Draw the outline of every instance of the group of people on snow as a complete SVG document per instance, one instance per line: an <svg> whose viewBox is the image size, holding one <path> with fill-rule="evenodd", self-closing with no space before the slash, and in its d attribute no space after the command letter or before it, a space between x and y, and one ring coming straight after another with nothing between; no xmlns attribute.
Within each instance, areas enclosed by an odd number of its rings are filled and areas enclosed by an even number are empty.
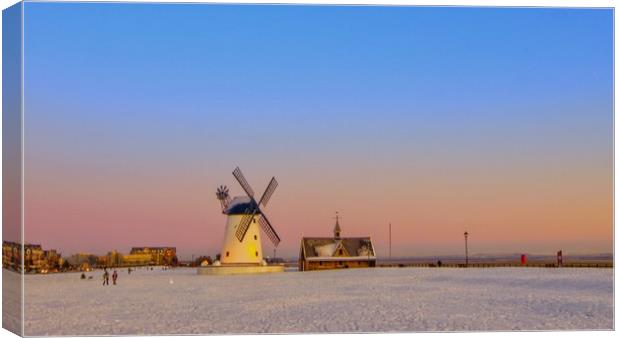
<svg viewBox="0 0 620 338"><path fill-rule="evenodd" d="M107 268L104 268L103 281L103 285L109 285L109 273L107 270ZM114 270L112 275L113 285L116 285L118 274L116 270Z"/></svg>
<svg viewBox="0 0 620 338"><path fill-rule="evenodd" d="M103 281L102 285L105 286L105 285L109 285L110 274L107 269L107 268L104 267L104 271L102 277ZM118 270L114 269L112 275L111 274L113 285L117 285L118 275L117 271ZM130 275L134 270L130 266L127 270L128 275ZM80 278L83 279L88 279L83 271ZM153 270L153 267L147 267L147 269ZM94 277L90 276L88 278L89 280L93 278ZM161 268L164 269L168 269L165 267Z"/></svg>
<svg viewBox="0 0 620 338"><path fill-rule="evenodd" d="M109 278L110 276L108 271L107 268L104 268L103 279L103 284L101 285L109 285ZM117 285L118 274L116 270L114 270L112 274L112 277L113 285ZM83 271L79 279L86 279L86 275ZM89 276L88 279L92 279L92 276Z"/></svg>

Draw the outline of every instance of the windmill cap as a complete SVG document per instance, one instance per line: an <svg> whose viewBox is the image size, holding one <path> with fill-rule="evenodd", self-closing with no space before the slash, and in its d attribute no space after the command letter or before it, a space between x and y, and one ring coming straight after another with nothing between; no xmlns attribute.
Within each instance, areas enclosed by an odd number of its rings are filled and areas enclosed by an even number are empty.
<svg viewBox="0 0 620 338"><path fill-rule="evenodd" d="M257 207L255 203L247 196L236 196L230 203L225 213L230 215L241 214L245 214L247 209L253 209Z"/></svg>

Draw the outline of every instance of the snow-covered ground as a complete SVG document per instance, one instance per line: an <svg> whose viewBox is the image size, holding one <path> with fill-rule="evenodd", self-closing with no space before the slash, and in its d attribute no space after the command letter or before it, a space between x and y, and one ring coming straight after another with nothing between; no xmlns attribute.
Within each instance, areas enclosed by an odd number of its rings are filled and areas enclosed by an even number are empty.
<svg viewBox="0 0 620 338"><path fill-rule="evenodd" d="M25 335L185 334L353 332L406 332L416 331L608 329L613 329L613 269L493 268L480 269L436 268L377 268L283 273L264 275L216 276L197 276L195 269L157 270L139 270L127 276L127 270L120 270L119 285L101 286L101 271L86 274L94 276L93 280L79 280L79 274L27 275L25 279ZM4 271L3 275L18 275Z"/></svg>
<svg viewBox="0 0 620 338"><path fill-rule="evenodd" d="M21 291L22 290L21 283L21 276L14 272L6 270L2 270L3 279L2 288L2 306L3 310L2 317L2 327L17 334L21 333L22 306Z"/></svg>

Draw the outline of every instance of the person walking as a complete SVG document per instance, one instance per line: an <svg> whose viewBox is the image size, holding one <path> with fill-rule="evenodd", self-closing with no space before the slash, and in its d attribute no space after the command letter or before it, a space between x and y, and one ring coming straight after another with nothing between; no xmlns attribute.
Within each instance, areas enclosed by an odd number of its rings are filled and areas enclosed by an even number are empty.
<svg viewBox="0 0 620 338"><path fill-rule="evenodd" d="M113 281L113 285L116 285L116 280L117 282L118 275L116 270L114 270L112 277Z"/></svg>
<svg viewBox="0 0 620 338"><path fill-rule="evenodd" d="M109 274L106 268L104 268L103 281L103 285L106 286L104 285L109 285Z"/></svg>

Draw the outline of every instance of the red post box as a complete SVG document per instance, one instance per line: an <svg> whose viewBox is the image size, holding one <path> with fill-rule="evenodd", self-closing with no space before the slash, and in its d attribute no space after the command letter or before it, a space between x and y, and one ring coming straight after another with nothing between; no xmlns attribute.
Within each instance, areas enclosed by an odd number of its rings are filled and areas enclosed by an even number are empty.
<svg viewBox="0 0 620 338"><path fill-rule="evenodd" d="M526 265L527 259L525 254L522 254L521 257L521 264L522 266Z"/></svg>

